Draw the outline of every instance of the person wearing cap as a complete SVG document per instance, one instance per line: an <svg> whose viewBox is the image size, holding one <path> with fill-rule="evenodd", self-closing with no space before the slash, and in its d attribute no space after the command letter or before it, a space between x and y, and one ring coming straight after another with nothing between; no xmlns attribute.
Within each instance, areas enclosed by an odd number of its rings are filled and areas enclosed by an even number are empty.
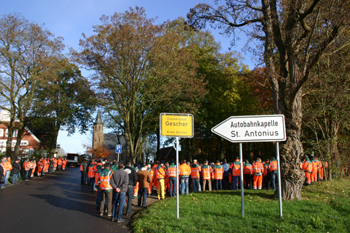
<svg viewBox="0 0 350 233"><path fill-rule="evenodd" d="M12 167L13 168L11 172L12 172L12 184L18 183L17 182L17 178L20 182L21 181L20 176L21 167L19 163L20 159L19 158L15 158L17 159L13 162Z"/></svg>

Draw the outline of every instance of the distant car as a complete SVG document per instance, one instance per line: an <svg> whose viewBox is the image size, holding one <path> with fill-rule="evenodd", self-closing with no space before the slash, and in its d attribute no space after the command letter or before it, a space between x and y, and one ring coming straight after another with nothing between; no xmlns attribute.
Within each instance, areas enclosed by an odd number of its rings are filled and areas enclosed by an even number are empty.
<svg viewBox="0 0 350 233"><path fill-rule="evenodd" d="M79 154L73 153L67 153L67 166L78 166L79 164Z"/></svg>

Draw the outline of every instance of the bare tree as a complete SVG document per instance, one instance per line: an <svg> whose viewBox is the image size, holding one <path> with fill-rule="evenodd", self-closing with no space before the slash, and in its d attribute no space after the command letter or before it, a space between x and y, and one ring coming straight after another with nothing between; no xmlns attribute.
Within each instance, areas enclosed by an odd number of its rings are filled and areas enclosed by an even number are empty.
<svg viewBox="0 0 350 233"><path fill-rule="evenodd" d="M50 61L52 57L59 57L63 48L62 38L54 38L50 32L37 24L28 22L22 15L10 14L0 18L0 94L2 101L0 108L10 113L10 122L3 122L8 128L8 138L6 146L6 152L7 156L11 156L11 146L15 127L18 131L16 145L14 151L14 158L19 152L21 137L24 132L24 120L28 112L32 109L32 105L36 86L40 81L44 79L50 66ZM18 126L14 121L19 120Z"/></svg>
<svg viewBox="0 0 350 233"><path fill-rule="evenodd" d="M79 54L76 53L77 59L89 68L96 71L95 79L98 83L99 95L109 117L124 131L129 159L135 162L136 157L142 153L142 145L147 136L153 133L157 125L153 123L158 121L160 105L165 108L170 105L176 105L178 100L187 99L181 103L190 105L191 100L205 93L203 79L198 77L195 71L197 66L191 55L191 46L187 46L182 34L168 29L168 22L158 25L154 24L154 19L147 19L144 9L137 7L123 13L116 13L110 17L105 16L101 17L102 25L94 26L96 34L88 38L84 37L80 43L82 50Z"/></svg>

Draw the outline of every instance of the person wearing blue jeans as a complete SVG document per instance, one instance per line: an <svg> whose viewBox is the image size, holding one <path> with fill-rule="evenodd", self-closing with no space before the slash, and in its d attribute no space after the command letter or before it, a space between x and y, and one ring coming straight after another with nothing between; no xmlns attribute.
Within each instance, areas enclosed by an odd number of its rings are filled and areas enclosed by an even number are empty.
<svg viewBox="0 0 350 233"><path fill-rule="evenodd" d="M144 207L146 206L147 195L148 193L148 188L139 188L138 197L138 206L141 206L141 202L143 198L142 207Z"/></svg>
<svg viewBox="0 0 350 233"><path fill-rule="evenodd" d="M124 166L124 163L119 161L118 166L118 170L114 171L114 172L111 179L111 186L113 187L114 193L112 215L112 219L111 219L113 222L116 216L116 210L118 207L117 216L117 223L126 221L124 220L126 219L122 219L122 214L124 206L125 197L128 187L129 178L127 172L123 170Z"/></svg>
<svg viewBox="0 0 350 233"><path fill-rule="evenodd" d="M222 180L218 179L219 180L215 180L216 184L216 190L222 190Z"/></svg>
<svg viewBox="0 0 350 233"><path fill-rule="evenodd" d="M189 178L188 176L186 177L181 177L180 184L181 182L181 195L183 195L186 191L186 194L189 194L189 188L188 184Z"/></svg>
<svg viewBox="0 0 350 233"><path fill-rule="evenodd" d="M126 193L127 192L114 192L113 203L112 215L112 219L110 220L114 221L116 214L117 211L117 221L119 222L123 222L124 218L122 221L122 214L124 206L125 199ZM117 210L118 208L118 212Z"/></svg>
<svg viewBox="0 0 350 233"><path fill-rule="evenodd" d="M170 194L170 197L173 197L177 195L176 186L176 177L169 177Z"/></svg>
<svg viewBox="0 0 350 233"><path fill-rule="evenodd" d="M192 179L193 191L196 192L201 192L201 190L200 179Z"/></svg>

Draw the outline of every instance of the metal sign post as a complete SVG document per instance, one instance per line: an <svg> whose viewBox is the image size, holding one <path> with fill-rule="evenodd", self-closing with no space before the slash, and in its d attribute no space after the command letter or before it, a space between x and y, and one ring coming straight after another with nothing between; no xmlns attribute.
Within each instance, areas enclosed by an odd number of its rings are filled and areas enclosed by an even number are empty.
<svg viewBox="0 0 350 233"><path fill-rule="evenodd" d="M179 219L179 168L178 170L179 166L179 137L176 137L176 185L177 201L177 208L176 206L177 212L177 219Z"/></svg>
<svg viewBox="0 0 350 233"><path fill-rule="evenodd" d="M160 128L160 136L171 137L176 137L176 184L177 206L176 205L177 212L177 219L179 219L179 138L192 138L194 135L194 119L192 114L182 113L160 113L160 123L159 121Z"/></svg>
<svg viewBox="0 0 350 233"><path fill-rule="evenodd" d="M281 218L283 217L282 210L282 202L281 185L281 173L280 164L279 147L279 142L276 142L276 155L278 166L278 188L279 204L279 213Z"/></svg>
<svg viewBox="0 0 350 233"><path fill-rule="evenodd" d="M239 147L240 161L240 179L241 195L241 207L242 217L244 217L244 191L243 174L243 158L242 147L242 143L239 143Z"/></svg>

